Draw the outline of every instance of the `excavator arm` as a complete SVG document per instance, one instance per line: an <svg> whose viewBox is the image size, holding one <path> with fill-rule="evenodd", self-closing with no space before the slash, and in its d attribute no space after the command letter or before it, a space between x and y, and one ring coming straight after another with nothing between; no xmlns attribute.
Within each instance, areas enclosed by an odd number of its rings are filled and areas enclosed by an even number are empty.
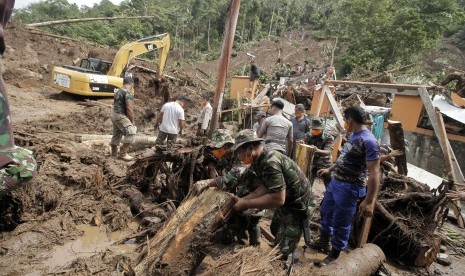
<svg viewBox="0 0 465 276"><path fill-rule="evenodd" d="M108 72L108 76L122 77L123 71L131 60L136 57L142 54L153 51L159 49L158 58L157 79L161 79L166 62L170 46L170 37L168 33L159 35L153 36L141 39L137 41L131 42L121 47L117 53L114 59L113 63Z"/></svg>

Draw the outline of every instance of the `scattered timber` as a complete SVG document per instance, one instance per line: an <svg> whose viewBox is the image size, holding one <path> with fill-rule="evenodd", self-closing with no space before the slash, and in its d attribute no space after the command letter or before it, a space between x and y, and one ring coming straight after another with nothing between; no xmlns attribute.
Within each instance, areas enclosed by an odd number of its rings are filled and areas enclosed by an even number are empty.
<svg viewBox="0 0 465 276"><path fill-rule="evenodd" d="M440 249L440 242L435 235L435 230L442 225L447 212L447 199L445 194L449 187L449 183L444 182L435 190L430 190L428 186L413 179L402 175L392 173L385 177L382 181L372 223L371 229L368 240L372 243L376 244L382 248L384 253L392 258L398 259L409 265L422 267L427 266L434 262Z"/></svg>

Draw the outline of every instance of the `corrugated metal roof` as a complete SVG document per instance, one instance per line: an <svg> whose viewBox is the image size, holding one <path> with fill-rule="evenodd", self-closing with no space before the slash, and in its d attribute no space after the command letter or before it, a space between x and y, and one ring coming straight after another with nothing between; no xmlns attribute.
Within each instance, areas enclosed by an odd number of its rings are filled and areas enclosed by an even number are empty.
<svg viewBox="0 0 465 276"><path fill-rule="evenodd" d="M442 114L459 122L463 124L465 124L465 109L451 105L450 103L446 101L444 96L436 96L433 100L433 106L438 108Z"/></svg>

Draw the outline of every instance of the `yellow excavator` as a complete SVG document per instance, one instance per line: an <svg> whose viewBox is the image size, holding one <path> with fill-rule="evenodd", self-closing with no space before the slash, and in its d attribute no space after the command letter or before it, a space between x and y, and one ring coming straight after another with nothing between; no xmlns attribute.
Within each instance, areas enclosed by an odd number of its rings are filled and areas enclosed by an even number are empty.
<svg viewBox="0 0 465 276"><path fill-rule="evenodd" d="M80 66L75 66L65 65L61 67L54 67L51 76L51 86L59 90L74 94L85 96L109 96L113 97L114 93L123 85L123 78L128 68L130 61L139 55L159 49L157 67L157 80L161 79L170 47L170 37L168 33L165 34L157 35L141 39L127 44L121 47L114 58L113 62L106 61L95 58L86 58L81 60Z"/></svg>

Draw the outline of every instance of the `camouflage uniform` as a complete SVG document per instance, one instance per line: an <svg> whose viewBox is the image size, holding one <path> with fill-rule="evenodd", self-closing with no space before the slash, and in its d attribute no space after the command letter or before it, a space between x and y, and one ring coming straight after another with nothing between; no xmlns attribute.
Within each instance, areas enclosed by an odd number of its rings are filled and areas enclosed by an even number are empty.
<svg viewBox="0 0 465 276"><path fill-rule="evenodd" d="M307 144L312 145L316 147L321 150L326 150L332 153L334 146L334 137L330 134L324 130L324 126L323 122L321 118L314 118L312 121L312 129L320 129L324 131L321 135L317 136L313 136L309 133L306 134L307 138ZM332 166L332 154L325 156L315 154L313 161L312 168L312 172L310 182L313 186L314 179L315 181L317 171L321 169L326 169ZM327 174L322 176L326 188L331 180L331 174Z"/></svg>
<svg viewBox="0 0 465 276"><path fill-rule="evenodd" d="M36 175L37 164L33 156L32 151L20 147L16 147L11 149L4 149L0 150L0 157L2 165L0 172L0 197L4 195L10 191L19 187L27 182L31 178Z"/></svg>
<svg viewBox="0 0 465 276"><path fill-rule="evenodd" d="M253 177L253 181L248 183L260 184L264 186L270 193L278 192L285 189L286 193L285 201L284 205L276 208L270 227L272 233L275 237L275 245L279 245L283 256L287 256L294 251L296 246L299 241L302 234L302 230L303 222L309 218L309 206L311 202L311 185L308 180L295 162L280 152L271 150L271 151L264 149L257 162L249 166L244 173L244 177ZM236 148L242 146L244 143L263 140L240 136L253 136L253 132L249 130L245 130L238 133L236 137ZM238 142L242 140L247 142Z"/></svg>
<svg viewBox="0 0 465 276"><path fill-rule="evenodd" d="M219 189L227 191L241 197L248 195L251 191L255 190L258 186L255 180L257 176L251 175L245 175L246 169L233 155L225 157L220 160L211 155L211 150L204 156L206 161L214 164L218 172L221 171L226 173L222 174L216 178L216 184ZM235 237L240 240L245 239L246 235L244 230L247 230L249 234L249 241L251 245L257 245L259 242L260 231L259 226L259 219L264 216L264 211L254 210L256 211L233 216L228 222L228 231L224 234L228 236L222 240L230 240ZM212 137L212 143L209 145L211 149L216 149L223 147L227 143L235 143L228 130L222 129L218 129L213 132ZM254 172L248 171L249 174Z"/></svg>
<svg viewBox="0 0 465 276"><path fill-rule="evenodd" d="M126 101L134 100L134 98L130 91L125 88L121 88L115 93L113 111L111 116L111 120L113 124L113 135L110 144L114 146L118 146L123 138L123 143L128 144L133 144L135 140L136 128L131 122L127 116Z"/></svg>

